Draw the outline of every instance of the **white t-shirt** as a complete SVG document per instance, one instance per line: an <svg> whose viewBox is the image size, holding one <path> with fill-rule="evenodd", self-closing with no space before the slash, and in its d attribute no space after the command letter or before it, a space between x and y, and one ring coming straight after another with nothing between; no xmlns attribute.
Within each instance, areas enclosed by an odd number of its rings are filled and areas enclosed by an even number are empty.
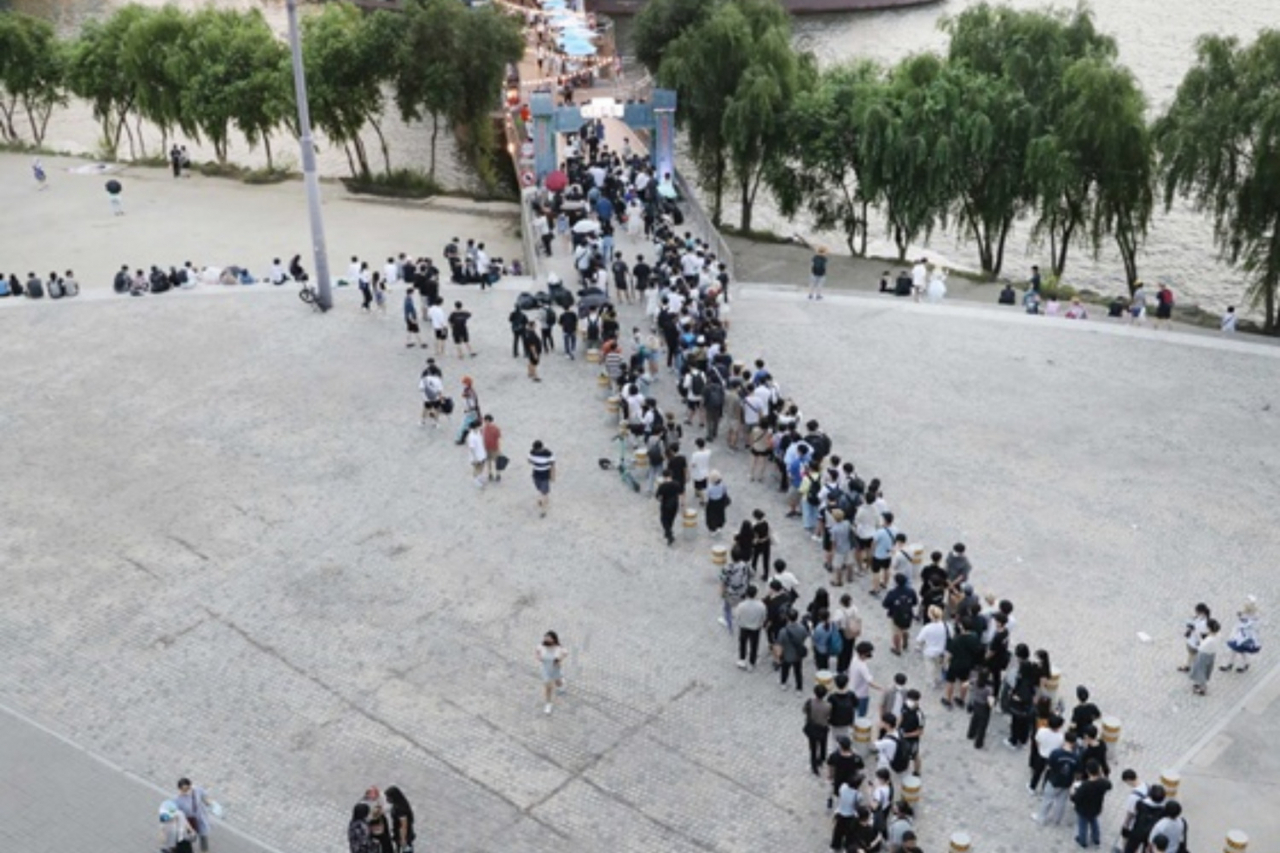
<svg viewBox="0 0 1280 853"><path fill-rule="evenodd" d="M434 330L441 330L446 328L447 324L447 317L442 306L437 304L431 306L427 312L427 316Z"/></svg>
<svg viewBox="0 0 1280 853"><path fill-rule="evenodd" d="M916 640L923 648L924 657L929 658L939 657L945 654L948 635L945 622L938 621L925 624L917 634Z"/></svg>
<svg viewBox="0 0 1280 853"><path fill-rule="evenodd" d="M873 538L881 520L881 515L873 504L863 504L856 512L854 517L855 533L859 539L869 540Z"/></svg>
<svg viewBox="0 0 1280 853"><path fill-rule="evenodd" d="M891 734L886 734L887 735L875 742L874 747L877 757L877 769L891 769L891 764L896 754L898 743L897 739Z"/></svg>
<svg viewBox="0 0 1280 853"><path fill-rule="evenodd" d="M1062 746L1065 740L1064 735L1061 731L1056 731L1046 726L1037 731L1035 738L1036 745L1040 755L1047 759L1052 752Z"/></svg>
<svg viewBox="0 0 1280 853"><path fill-rule="evenodd" d="M926 286L927 274L927 268L923 262L919 262L912 267L912 281L913 287L923 290Z"/></svg>
<svg viewBox="0 0 1280 853"><path fill-rule="evenodd" d="M690 466L691 478L696 481L707 480L711 466L711 451L708 449L704 449L693 452L690 457Z"/></svg>
<svg viewBox="0 0 1280 853"><path fill-rule="evenodd" d="M392 261L384 265L384 280L389 286L399 281L400 275L400 265Z"/></svg>
<svg viewBox="0 0 1280 853"><path fill-rule="evenodd" d="M472 463L480 463L485 461L487 457L487 453L484 446L484 442L480 430L471 430L468 435L467 445Z"/></svg>
<svg viewBox="0 0 1280 853"><path fill-rule="evenodd" d="M870 694L872 675L866 662L855 656L850 663L848 675L849 679L848 690L860 699L865 698Z"/></svg>

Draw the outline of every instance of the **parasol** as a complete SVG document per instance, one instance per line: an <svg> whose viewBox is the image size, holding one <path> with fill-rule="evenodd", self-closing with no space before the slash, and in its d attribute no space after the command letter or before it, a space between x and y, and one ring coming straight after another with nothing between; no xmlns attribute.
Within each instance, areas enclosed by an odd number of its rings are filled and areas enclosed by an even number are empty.
<svg viewBox="0 0 1280 853"><path fill-rule="evenodd" d="M575 233L583 234L590 233L597 233L600 229L600 224L595 220L588 218L584 218L575 224L571 230Z"/></svg>
<svg viewBox="0 0 1280 853"><path fill-rule="evenodd" d="M110 179L105 186L108 193L113 195L118 194L122 191L122 186L120 182L114 179Z"/></svg>
<svg viewBox="0 0 1280 853"><path fill-rule="evenodd" d="M557 170L553 170L546 175L545 180L545 185L548 190L554 192L558 192L564 189L567 185L567 176L563 171Z"/></svg>

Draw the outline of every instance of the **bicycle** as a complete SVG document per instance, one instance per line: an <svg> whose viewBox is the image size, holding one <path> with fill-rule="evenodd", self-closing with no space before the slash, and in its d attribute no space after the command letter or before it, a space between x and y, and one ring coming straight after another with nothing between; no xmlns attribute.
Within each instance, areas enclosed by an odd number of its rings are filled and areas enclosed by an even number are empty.
<svg viewBox="0 0 1280 853"><path fill-rule="evenodd" d="M641 483L632 473L632 466L628 464L627 432L623 429L614 440L619 445L619 458L616 464L608 458L601 458L597 461L601 470L617 470L623 483L631 488L633 492L637 493L641 492Z"/></svg>
<svg viewBox="0 0 1280 853"><path fill-rule="evenodd" d="M326 309L319 301L317 289L305 281L303 281L299 293L299 298L305 303L311 305L314 309L323 313Z"/></svg>

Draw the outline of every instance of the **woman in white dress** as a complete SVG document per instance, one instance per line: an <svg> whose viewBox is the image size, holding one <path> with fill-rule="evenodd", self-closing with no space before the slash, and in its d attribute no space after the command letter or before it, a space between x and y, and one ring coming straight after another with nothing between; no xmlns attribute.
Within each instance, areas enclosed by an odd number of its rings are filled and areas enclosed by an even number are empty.
<svg viewBox="0 0 1280 853"><path fill-rule="evenodd" d="M565 692L565 681L562 670L562 663L568 652L562 647L555 631L547 631L536 654L541 667L545 702L544 713L550 715L553 707L553 696Z"/></svg>

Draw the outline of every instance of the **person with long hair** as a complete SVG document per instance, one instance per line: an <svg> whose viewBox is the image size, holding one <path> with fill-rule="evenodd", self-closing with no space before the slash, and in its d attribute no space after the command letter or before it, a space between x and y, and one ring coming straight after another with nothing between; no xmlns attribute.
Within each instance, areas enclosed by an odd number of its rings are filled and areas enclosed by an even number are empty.
<svg viewBox="0 0 1280 853"><path fill-rule="evenodd" d="M543 713L550 715L553 708L553 695L563 694L565 690L565 681L562 670L562 663L568 653L561 645L556 631L546 631L536 655L541 667L545 705Z"/></svg>
<svg viewBox="0 0 1280 853"><path fill-rule="evenodd" d="M392 832L392 838L398 853L413 853L413 843L416 837L414 812L406 797L398 786L389 786L384 793L389 807Z"/></svg>

